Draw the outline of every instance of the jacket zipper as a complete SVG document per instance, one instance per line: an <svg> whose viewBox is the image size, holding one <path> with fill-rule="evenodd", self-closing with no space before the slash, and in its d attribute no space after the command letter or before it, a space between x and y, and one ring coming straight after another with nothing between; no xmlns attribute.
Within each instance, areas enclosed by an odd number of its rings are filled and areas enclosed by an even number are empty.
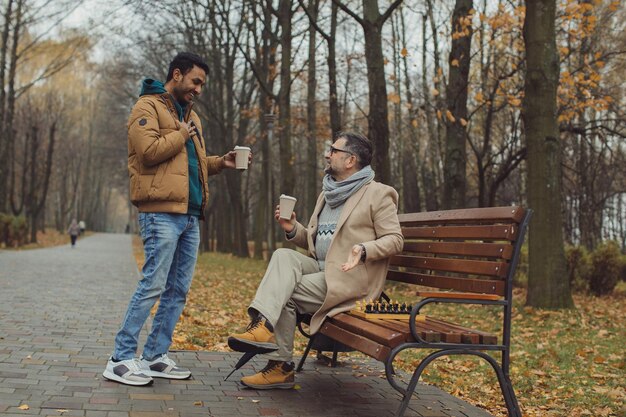
<svg viewBox="0 0 626 417"><path fill-rule="evenodd" d="M205 196L205 182L202 174L200 156L197 148L192 138L192 143L194 143L194 148L198 162L198 176L200 180L202 187L202 193L201 212L200 219L204 219L204 210L206 205ZM166 106L173 117L177 113L174 105L171 101L169 95L162 95L162 96L166 103ZM193 105L192 101L188 106L184 115L183 120L186 122L188 122L191 112ZM202 138L199 136L198 141L202 149L204 149L202 143ZM175 120L179 120L176 117Z"/></svg>

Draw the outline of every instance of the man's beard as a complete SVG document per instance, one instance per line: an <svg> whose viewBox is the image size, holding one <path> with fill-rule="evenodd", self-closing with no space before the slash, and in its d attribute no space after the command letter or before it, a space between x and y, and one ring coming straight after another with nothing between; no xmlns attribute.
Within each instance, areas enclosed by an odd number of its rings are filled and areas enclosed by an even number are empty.
<svg viewBox="0 0 626 417"><path fill-rule="evenodd" d="M189 92L191 91L183 91L182 89L174 88L173 92L174 97L179 104L184 107L185 106L191 103L191 101L186 99L187 94L191 93Z"/></svg>

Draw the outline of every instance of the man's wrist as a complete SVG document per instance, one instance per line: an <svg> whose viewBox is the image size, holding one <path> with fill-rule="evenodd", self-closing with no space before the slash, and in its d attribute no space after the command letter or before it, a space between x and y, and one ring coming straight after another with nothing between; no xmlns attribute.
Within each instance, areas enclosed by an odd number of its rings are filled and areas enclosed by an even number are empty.
<svg viewBox="0 0 626 417"><path fill-rule="evenodd" d="M366 249L364 245L363 244L359 244L359 245L361 248L361 254L360 261L364 263L365 263L366 257Z"/></svg>

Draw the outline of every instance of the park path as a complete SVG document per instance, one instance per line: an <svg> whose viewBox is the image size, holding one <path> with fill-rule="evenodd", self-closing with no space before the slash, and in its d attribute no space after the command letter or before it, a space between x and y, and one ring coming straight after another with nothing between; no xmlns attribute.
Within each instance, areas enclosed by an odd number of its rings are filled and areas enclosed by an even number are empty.
<svg viewBox="0 0 626 417"><path fill-rule="evenodd" d="M155 380L153 385L145 387L130 387L105 380L100 374L112 350L114 337L139 276L132 254L130 235L96 234L79 240L74 250L68 245L52 248L21 251L0 251L0 415L5 417L22 416L154 417L317 416L392 417L400 398L381 375L382 366L372 361L347 362L333 369L311 359L297 378L298 390L257 391L245 389L236 382L243 373L239 370L227 381L222 381L239 357L235 353L177 351L171 355L179 364L192 370L192 379L184 381ZM489 417L487 413L433 387L419 386L419 398L414 396L406 416L437 417ZM247 374L264 366L261 361L252 361L243 370ZM147 335L144 329L140 346Z"/></svg>

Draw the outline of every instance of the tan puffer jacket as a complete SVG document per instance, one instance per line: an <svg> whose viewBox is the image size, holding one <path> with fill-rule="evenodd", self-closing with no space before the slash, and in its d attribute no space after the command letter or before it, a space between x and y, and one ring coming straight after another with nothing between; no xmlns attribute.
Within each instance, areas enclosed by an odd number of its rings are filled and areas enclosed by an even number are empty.
<svg viewBox="0 0 626 417"><path fill-rule="evenodd" d="M130 194L132 203L142 212L187 213L189 193L188 160L185 143L189 136L187 131L178 120L176 109L169 93L141 96L131 111L128 123L128 166L130 178ZM201 123L198 116L189 104L184 118L185 122L193 121L200 134L192 137L198 159L200 172L199 176L203 191L202 212L209 198L208 176L220 173L224 165L223 158L216 156L206 156L206 149L202 136Z"/></svg>

